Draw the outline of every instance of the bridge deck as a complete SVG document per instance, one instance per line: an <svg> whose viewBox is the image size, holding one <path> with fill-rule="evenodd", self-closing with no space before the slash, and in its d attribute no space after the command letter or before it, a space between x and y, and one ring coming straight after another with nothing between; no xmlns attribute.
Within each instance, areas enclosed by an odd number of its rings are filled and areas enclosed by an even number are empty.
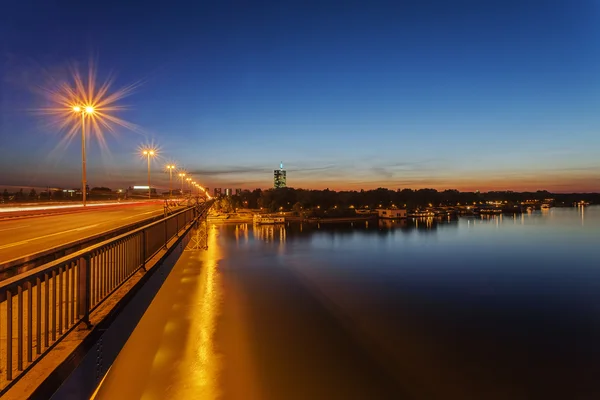
<svg viewBox="0 0 600 400"><path fill-rule="evenodd" d="M153 216L160 215L163 211L163 203L143 204L126 204L61 215L48 215L36 216L24 219L8 220L0 221L0 263L20 257L53 248L79 239L143 220Z"/></svg>
<svg viewBox="0 0 600 400"><path fill-rule="evenodd" d="M399 392L394 382L293 273L281 267L261 265L237 267L235 255L222 253L214 230L209 234L209 251L185 252L165 282L108 373L96 394L96 399L137 398L312 399L334 399L398 398Z"/></svg>

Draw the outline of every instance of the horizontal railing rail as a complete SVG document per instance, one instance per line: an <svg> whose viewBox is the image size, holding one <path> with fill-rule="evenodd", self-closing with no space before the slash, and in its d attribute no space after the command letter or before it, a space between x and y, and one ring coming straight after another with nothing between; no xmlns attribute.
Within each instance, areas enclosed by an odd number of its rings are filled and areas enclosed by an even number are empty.
<svg viewBox="0 0 600 400"><path fill-rule="evenodd" d="M103 303L106 299L140 269L145 269L146 263L162 249L185 228L208 210L211 204L205 203L179 212L170 216L40 266L19 275L0 282L0 394L28 369L38 361L75 327L81 323L90 326L89 314Z"/></svg>

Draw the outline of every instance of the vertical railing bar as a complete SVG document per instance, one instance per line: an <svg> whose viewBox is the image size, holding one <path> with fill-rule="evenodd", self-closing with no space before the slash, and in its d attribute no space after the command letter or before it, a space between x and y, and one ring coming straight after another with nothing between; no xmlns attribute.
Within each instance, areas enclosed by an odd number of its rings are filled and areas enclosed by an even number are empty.
<svg viewBox="0 0 600 400"><path fill-rule="evenodd" d="M105 298L109 288L108 286L108 282L110 271L106 258L107 253L106 252L106 247L101 250L101 258L103 267L103 280L102 278L103 286L102 295L100 299L100 301Z"/></svg>
<svg viewBox="0 0 600 400"><path fill-rule="evenodd" d="M115 286L115 279L117 270L117 266L118 264L116 258L114 257L115 253L115 250L119 249L118 248L118 243L114 243L110 248L108 253L109 263L111 271L110 282L110 288L109 292L111 292Z"/></svg>
<svg viewBox="0 0 600 400"><path fill-rule="evenodd" d="M80 317L80 300L79 285L81 285L80 279L81 267L80 263L81 257L75 261L74 266L76 274L75 273L75 278L73 283L74 287L74 312L75 320L78 321Z"/></svg>
<svg viewBox="0 0 600 400"><path fill-rule="evenodd" d="M135 266L134 270L139 268L143 266L143 258L142 260L144 250L143 249L144 232L143 231L139 233L138 238L138 250L136 255L137 261L136 268ZM131 270L130 273L132 272Z"/></svg>
<svg viewBox="0 0 600 400"><path fill-rule="evenodd" d="M97 254L93 253L93 260L91 265L94 270L93 274L94 276L94 285L92 301L90 305L91 306L95 305L97 303L98 299L98 294L100 285L99 282L99 274L98 261Z"/></svg>
<svg viewBox="0 0 600 400"><path fill-rule="evenodd" d="M128 253L127 248L131 242L131 238L132 237L128 238L123 247L123 251L125 255L125 257L124 261L120 266L118 276L118 280L117 284L121 284L125 279L125 274L124 272L128 264L128 257L129 251Z"/></svg>
<svg viewBox="0 0 600 400"><path fill-rule="evenodd" d="M63 280L64 282L63 276L64 272L62 266L58 268L58 277L57 275L58 281L58 334L62 336L63 318Z"/></svg>
<svg viewBox="0 0 600 400"><path fill-rule="evenodd" d="M36 293L37 291L36 298L36 353L37 355L41 354L41 344L42 322L42 309L41 305L42 289L42 284L41 280L38 276L36 279Z"/></svg>
<svg viewBox="0 0 600 400"><path fill-rule="evenodd" d="M90 304L94 303L95 297L95 289L97 282L95 275L95 258L93 253L91 253L87 261L87 270L90 276L85 278L90 282L90 290L88 293ZM80 274L84 272L81 269Z"/></svg>
<svg viewBox="0 0 600 400"><path fill-rule="evenodd" d="M50 318L49 314L50 314L49 310L50 304L49 297L50 299L50 291L49 274L45 272L44 277L45 299L44 310L45 316L44 322L45 332L44 343L46 348L49 347L50 327Z"/></svg>
<svg viewBox="0 0 600 400"><path fill-rule="evenodd" d="M141 260L142 268L145 269L146 259L146 253L147 249L146 248L147 240L147 236L146 234L147 230L145 229L143 230L142 231L142 250L141 255L142 259Z"/></svg>
<svg viewBox="0 0 600 400"><path fill-rule="evenodd" d="M106 252L105 256L107 267L108 274L107 275L107 289L106 293L110 293L112 289L113 276L114 272L114 267L112 263L110 261L111 249L115 247L115 244L111 244L113 245L107 246L105 253Z"/></svg>
<svg viewBox="0 0 600 400"><path fill-rule="evenodd" d="M103 259L104 253L100 251L97 258L98 258L99 263L100 279L100 289L98 299L98 304L104 298L105 288L105 269L104 271L105 264Z"/></svg>
<svg viewBox="0 0 600 400"><path fill-rule="evenodd" d="M113 267L113 279L112 281L113 289L116 288L120 281L119 282L120 276L120 269L122 265L119 261L119 257L118 256L120 249L121 248L119 243L116 243L112 250L111 257L113 261L112 263Z"/></svg>
<svg viewBox="0 0 600 400"><path fill-rule="evenodd" d="M51 301L52 307L52 341L54 342L56 339L56 304L57 300L56 285L56 270L53 270L52 273L52 303Z"/></svg>
<svg viewBox="0 0 600 400"><path fill-rule="evenodd" d="M12 339L13 334L12 323L12 290L8 289L7 292L7 346L6 353L7 351L6 366L7 380L12 380L12 350L13 346Z"/></svg>
<svg viewBox="0 0 600 400"><path fill-rule="evenodd" d="M126 273L129 263L130 252L130 248L133 238L134 240L134 236L131 236L127 242L127 244L124 248L123 250L126 255L125 261L123 264L120 269L120 273L119 284L120 284L125 281L127 275Z"/></svg>
<svg viewBox="0 0 600 400"><path fill-rule="evenodd" d="M28 298L27 311L28 315L27 326L27 362L31 364L33 357L33 286L32 281L28 281Z"/></svg>
<svg viewBox="0 0 600 400"><path fill-rule="evenodd" d="M71 314L71 325L75 324L75 322L78 318L76 316L77 305L76 302L77 297L76 293L76 289L77 275L76 275L78 268L76 263L72 261L71 265L72 275L72 298L71 309L72 307Z"/></svg>
<svg viewBox="0 0 600 400"><path fill-rule="evenodd" d="M66 329L68 329L70 325L70 316L71 308L70 306L72 297L71 296L71 285L70 283L71 279L72 267L72 263L70 263L65 266L65 282L66 280L65 287L65 320L64 324Z"/></svg>
<svg viewBox="0 0 600 400"><path fill-rule="evenodd" d="M108 252L111 245L109 244L102 249L102 256L104 267L104 289L102 299L105 299L107 295L110 291L110 278L111 270L108 258Z"/></svg>
<svg viewBox="0 0 600 400"><path fill-rule="evenodd" d="M99 285L97 300L96 305L100 302L102 298L104 281L103 280L103 273L102 266L103 268L102 257L102 253L98 252L96 256L98 273Z"/></svg>
<svg viewBox="0 0 600 400"><path fill-rule="evenodd" d="M124 272L127 265L126 261L119 265L117 277L117 285L119 285L123 282L125 278L125 274ZM121 249L121 250L123 254L127 254L126 245L124 244ZM127 243L127 242L128 241L124 242Z"/></svg>
<svg viewBox="0 0 600 400"><path fill-rule="evenodd" d="M95 264L94 257L93 253L91 253L87 261L87 272L88 270L90 276L86 278L90 283L90 290L88 294L90 301L90 305L94 301L96 281L95 276L95 267L94 269ZM79 273L83 273L81 269Z"/></svg>
<svg viewBox="0 0 600 400"><path fill-rule="evenodd" d="M131 268L132 271L135 267L136 262L137 258L137 245L139 238L138 234L132 237L131 242L131 247L128 253L129 254L129 258L128 263L125 270L124 271L124 275L123 279L124 279L128 276L128 272Z"/></svg>
<svg viewBox="0 0 600 400"><path fill-rule="evenodd" d="M23 316L24 312L23 307L23 289L21 283L17 287L17 347L17 367L18 371L23 371Z"/></svg>
<svg viewBox="0 0 600 400"><path fill-rule="evenodd" d="M108 262L107 257L108 253L107 252L110 245L105 247L102 250L102 256L104 268L104 277L103 281L104 283L104 287L103 294L101 299L105 299L107 294L110 290L110 266Z"/></svg>

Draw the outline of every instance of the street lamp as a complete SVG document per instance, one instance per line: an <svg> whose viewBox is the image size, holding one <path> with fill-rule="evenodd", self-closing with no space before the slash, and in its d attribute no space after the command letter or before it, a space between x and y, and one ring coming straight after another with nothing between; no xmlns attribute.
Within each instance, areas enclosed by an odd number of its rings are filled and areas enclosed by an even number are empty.
<svg viewBox="0 0 600 400"><path fill-rule="evenodd" d="M188 189L190 189L190 196L191 194L191 183L192 179L193 178L189 177L187 178L186 179L187 183L188 181Z"/></svg>
<svg viewBox="0 0 600 400"><path fill-rule="evenodd" d="M150 177L150 158L156 154L155 150L151 149L146 149L142 151L143 155L147 156L148 174L148 193L149 199L151 198L151 194Z"/></svg>
<svg viewBox="0 0 600 400"><path fill-rule="evenodd" d="M175 167L175 165L167 165L166 167L169 171L169 198L173 197L172 196L172 183L171 185L172 177L172 172Z"/></svg>
<svg viewBox="0 0 600 400"><path fill-rule="evenodd" d="M179 175L181 178L181 196L183 196L184 185L184 181L186 174L187 173L179 173Z"/></svg>
<svg viewBox="0 0 600 400"><path fill-rule="evenodd" d="M82 204L84 208L86 205L86 188L87 184L86 169L86 156L85 133L85 115L92 116L95 111L94 107L89 105L84 107L76 105L72 107L72 111L78 114L81 113L82 137Z"/></svg>

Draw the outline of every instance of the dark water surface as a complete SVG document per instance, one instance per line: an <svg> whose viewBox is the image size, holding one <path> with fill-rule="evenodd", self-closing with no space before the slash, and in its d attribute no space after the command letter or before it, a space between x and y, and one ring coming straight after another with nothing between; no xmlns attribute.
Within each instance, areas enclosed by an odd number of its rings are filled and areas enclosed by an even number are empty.
<svg viewBox="0 0 600 400"><path fill-rule="evenodd" d="M330 312L400 385L406 397L426 399L462 398L467 399L600 399L600 207L582 208L557 208L520 215L439 221L429 220L331 225L299 224L254 227L250 224L218 225L211 228L218 231L218 244L230 263L241 269L289 270Z"/></svg>

